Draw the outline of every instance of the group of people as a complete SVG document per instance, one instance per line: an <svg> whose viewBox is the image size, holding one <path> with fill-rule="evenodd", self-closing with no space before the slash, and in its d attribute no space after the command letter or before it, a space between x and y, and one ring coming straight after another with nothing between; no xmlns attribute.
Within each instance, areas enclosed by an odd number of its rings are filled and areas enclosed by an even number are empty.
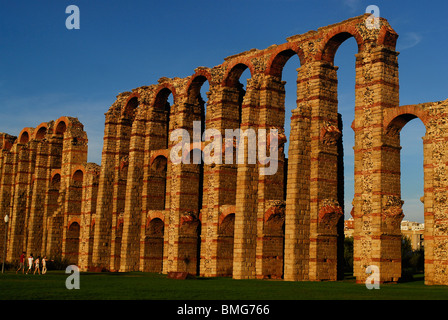
<svg viewBox="0 0 448 320"><path fill-rule="evenodd" d="M33 274L36 274L37 271L39 275L40 274L44 274L47 272L47 268L46 263L48 261L45 255L42 259L39 255L35 260L32 253L27 259L28 261L28 268L26 272L27 275L30 271L32 272L34 266L34 270ZM20 262L19 267L16 271L17 274L21 269L23 274L24 272L25 274L25 252L23 252L20 257ZM42 271L40 268L40 264L42 261Z"/></svg>

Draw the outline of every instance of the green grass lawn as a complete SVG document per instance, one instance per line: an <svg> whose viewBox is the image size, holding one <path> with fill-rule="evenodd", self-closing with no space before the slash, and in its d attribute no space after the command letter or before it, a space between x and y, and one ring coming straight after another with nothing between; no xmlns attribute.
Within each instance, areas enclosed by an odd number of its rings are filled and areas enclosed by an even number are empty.
<svg viewBox="0 0 448 320"><path fill-rule="evenodd" d="M347 300L392 300L401 299L405 300L416 299L448 299L448 286L424 286L423 277L411 282L395 284L382 284L379 290L369 290L362 284L356 284L353 279L335 282L292 282L268 280L236 280L229 278L201 278L185 280L178 280L168 279L166 275L136 272L126 273L80 273L80 289L68 290L65 285L66 280L69 275L61 271L51 271L44 275L30 275L16 274L12 271L0 275L0 300L35 300L39 299L50 300L137 300L141 299L150 300L312 300L316 299Z"/></svg>

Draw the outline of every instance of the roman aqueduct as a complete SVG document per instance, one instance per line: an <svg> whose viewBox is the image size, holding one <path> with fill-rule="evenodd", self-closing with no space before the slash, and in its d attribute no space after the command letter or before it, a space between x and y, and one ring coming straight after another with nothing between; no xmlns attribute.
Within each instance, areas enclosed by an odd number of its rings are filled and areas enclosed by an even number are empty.
<svg viewBox="0 0 448 320"><path fill-rule="evenodd" d="M364 15L288 38L286 43L271 46L263 50L253 49L224 59L223 63L212 68L199 67L187 78L161 78L158 83L121 93L106 113L101 165L87 162L87 135L77 118L65 117L22 130L17 138L2 132L0 140L0 212L9 214L6 261L16 261L22 251L39 255L65 257L85 271L92 270L162 272L186 272L208 277L231 276L236 279L257 278L276 278L290 281L339 280L343 239L343 206L341 150L341 128L338 115L337 74L334 58L339 46L353 36L357 43L354 121L351 125L355 135L355 185L352 215L354 219L354 274L358 282L366 281L366 266L378 265L382 282L397 281L401 274L400 223L403 217L400 180L400 130L412 119L419 118L427 129L423 139L424 155L425 283L448 285L448 132L448 101L399 106L398 54L396 50L397 35L386 20L381 18L379 28L368 28L365 22L369 15ZM273 175L259 175L260 163L230 164L172 164L170 150L176 142L169 139L170 132L181 127L192 134L193 121L201 121L204 129L215 129L222 133L227 129L278 129L278 172ZM297 107L292 111L290 137L285 137L285 83L282 79L283 66L294 55L301 59L297 75ZM239 78L247 68L251 76L244 91ZM209 142L189 145L188 150L202 152ZM200 88L206 81L210 87L206 97L201 97ZM284 142L289 141L288 155L284 154ZM6 225L1 223L0 235L4 234ZM174 103L166 103L171 94Z"/></svg>

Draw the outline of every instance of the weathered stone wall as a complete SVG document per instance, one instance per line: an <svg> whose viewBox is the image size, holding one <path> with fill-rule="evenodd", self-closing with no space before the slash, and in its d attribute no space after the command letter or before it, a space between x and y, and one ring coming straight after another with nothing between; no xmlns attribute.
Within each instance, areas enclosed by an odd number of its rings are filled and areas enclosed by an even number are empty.
<svg viewBox="0 0 448 320"><path fill-rule="evenodd" d="M338 280L341 275L344 201L352 201L354 222L354 273L359 282L365 282L367 265L379 266L381 282L397 281L401 275L400 222L403 217L400 180L400 130L410 120L417 117L426 125L427 132L424 138L425 203L425 279L428 284L448 284L446 246L446 109L448 101L399 107L398 54L395 50L397 35L384 18L378 29L368 28L365 22L368 14L289 38L286 43L271 46L263 50L253 49L224 59L223 63L212 68L198 67L191 76L183 78L160 78L158 83L119 94L105 115L104 141L101 166L87 162L87 137L78 119L65 117L31 128L25 128L17 138L1 133L1 155L0 206L11 218L8 230L8 260L16 260L23 249L35 255L61 256L79 265L82 270L138 271L153 272L185 272L206 276L231 276L238 279L269 278L292 280ZM342 126L338 108L337 84L338 80L334 57L339 46L352 36L359 46L356 56L355 119L351 126L355 133L355 192L353 200L343 198ZM294 54L301 60L297 70L297 107L293 110L291 119L285 119L285 83L282 79L282 69ZM266 164L250 161L249 147L266 140L269 146L271 137L264 134L265 130L278 129L277 161ZM245 132L243 163L236 164L236 141L228 136L228 129ZM210 152L222 162L176 163L175 156L192 160ZM247 68L251 74L244 91L240 77ZM262 175L261 171L273 165L278 167L273 175ZM188 141L176 136L177 128L188 132ZM286 137L284 131L285 121L291 121L290 137ZM213 140L208 137L200 138L206 129L213 129ZM210 91L201 97L201 88L207 81ZM226 148L231 151L233 161L225 162ZM284 144L289 139L289 155L284 154ZM251 140L249 129L254 130L257 141ZM217 140L222 142L222 150L215 148ZM201 126L199 133L194 130L198 122Z"/></svg>
<svg viewBox="0 0 448 320"><path fill-rule="evenodd" d="M66 258L73 263L78 263L79 249L79 226L82 199L80 191L83 187L83 174L79 175L76 169L85 165L87 158L87 137L82 125L76 118L62 117L57 120L41 124L35 128L24 128L17 138L2 133L1 188L1 201L3 212L10 217L8 228L7 260L15 262L23 251L36 257L44 255L61 258Z"/></svg>

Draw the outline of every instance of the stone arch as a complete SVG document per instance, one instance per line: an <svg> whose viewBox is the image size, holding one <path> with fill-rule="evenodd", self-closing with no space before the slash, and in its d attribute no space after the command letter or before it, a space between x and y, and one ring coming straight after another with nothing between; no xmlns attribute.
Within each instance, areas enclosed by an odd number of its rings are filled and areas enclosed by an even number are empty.
<svg viewBox="0 0 448 320"><path fill-rule="evenodd" d="M201 137L206 129L206 110L208 102L208 97L201 96L201 89L207 81L209 86L211 85L211 74L206 70L200 69L192 76L187 85L187 99L188 107L191 111L191 118L192 122L196 122L200 122L201 126ZM193 123L191 124L193 127Z"/></svg>
<svg viewBox="0 0 448 320"><path fill-rule="evenodd" d="M170 94L174 95L173 96L173 103L176 104L177 100L177 95L176 90L174 86L168 82L163 82L156 88L155 92L154 97L152 104L153 109L169 111L169 105L167 105L167 101Z"/></svg>
<svg viewBox="0 0 448 320"><path fill-rule="evenodd" d="M143 261L143 266L142 271L147 272L161 272L163 265L163 257L164 241L165 225L163 217L160 217L160 215L153 215L153 217L150 215L147 220L145 231Z"/></svg>
<svg viewBox="0 0 448 320"><path fill-rule="evenodd" d="M145 179L147 186L147 193L148 201L147 210L165 210L166 204L167 175L168 158L164 154L160 154L151 159L150 164L149 173L147 179Z"/></svg>
<svg viewBox="0 0 448 320"><path fill-rule="evenodd" d="M163 211L151 211L148 213L148 217L146 221L145 228L147 228L149 227L149 223L154 219L159 219L165 223L165 216Z"/></svg>
<svg viewBox="0 0 448 320"><path fill-rule="evenodd" d="M251 62L247 61L247 59L235 59L227 68L227 72L223 79L223 81L222 85L226 87L236 87L239 83L239 79L240 77L246 69L250 69L251 77L253 77L255 73L254 68Z"/></svg>
<svg viewBox="0 0 448 320"><path fill-rule="evenodd" d="M243 103L246 92L243 85L240 81L241 75L248 69L250 70L251 80L255 74L254 67L248 58L236 58L226 68L227 71L220 86L224 87L223 93L224 93L221 107L222 109L222 113L226 115L227 120L233 122L227 129L236 129L241 127L243 115ZM232 125L235 128L231 128Z"/></svg>
<svg viewBox="0 0 448 320"><path fill-rule="evenodd" d="M77 187L82 187L83 181L85 174L85 168L82 166L78 166L72 170L72 174L71 176L73 185Z"/></svg>
<svg viewBox="0 0 448 320"><path fill-rule="evenodd" d="M122 116L128 119L134 120L136 113L136 109L139 107L140 103L140 97L138 93L134 92L127 99L124 105L124 107L122 111Z"/></svg>
<svg viewBox="0 0 448 320"><path fill-rule="evenodd" d="M272 54L268 62L268 65L266 69L266 74L278 77L281 80L283 69L287 62L292 56L297 55L299 58L301 66L305 61L305 57L302 48L296 43L287 43L287 44L279 46Z"/></svg>
<svg viewBox="0 0 448 320"><path fill-rule="evenodd" d="M22 129L22 130L19 135L19 137L17 141L22 144L25 144L29 142L33 135L34 128L27 127L27 128Z"/></svg>
<svg viewBox="0 0 448 320"><path fill-rule="evenodd" d="M187 90L188 102L193 104L196 99L196 98L200 93L200 89L203 84L207 81L210 82L210 75L194 74L187 85Z"/></svg>
<svg viewBox="0 0 448 320"><path fill-rule="evenodd" d="M432 268L431 263L433 260L433 250L431 250L431 242L434 237L433 229L434 217L433 212L438 211L434 207L434 202L432 198L433 192L434 160L432 157L432 152L427 151L433 149L434 140L428 133L428 128L431 118L424 105L408 105L387 109L384 113L383 126L385 130L383 145L389 147L393 152L389 152L387 169L389 173L388 184L392 186L392 194L383 198L383 209L381 213L381 221L383 230L388 233L399 232L401 223L407 214L405 204L408 198L404 191L406 187L406 173L403 160L402 129L412 120L419 119L425 128L421 150L423 159L422 167L423 179L423 185L421 191L423 195L420 200L423 204L423 208L419 208L424 219L425 230L423 236L425 240L425 247L429 249L424 251L425 257L425 282L432 277L431 272L426 272ZM421 173L416 168L411 174L414 178L417 177L421 179ZM422 180L415 182L415 185L421 184ZM397 240L396 247L399 245Z"/></svg>
<svg viewBox="0 0 448 320"><path fill-rule="evenodd" d="M167 149L163 149L165 150L158 150L153 153L150 159L149 163L150 167L154 161L157 157L162 156L166 158L167 159L169 159L170 153L171 152Z"/></svg>
<svg viewBox="0 0 448 320"><path fill-rule="evenodd" d="M200 89L204 83L208 81L209 85L210 85L214 84L212 76L208 68L197 68L194 74L192 75L187 83L186 88L186 92L188 99L187 98L188 103L193 104L196 102L196 98L200 93Z"/></svg>
<svg viewBox="0 0 448 320"><path fill-rule="evenodd" d="M222 213L219 218L217 246L217 255L216 259L217 263L217 276L232 276L233 274L234 243L235 225L235 206L232 206L231 210L227 212Z"/></svg>
<svg viewBox="0 0 448 320"><path fill-rule="evenodd" d="M77 118L64 116L56 120L54 127L54 133L52 134L59 135L64 135L68 129L69 131L70 129L70 135L78 137L78 139L86 139L86 135L84 131L84 126Z"/></svg>
<svg viewBox="0 0 448 320"><path fill-rule="evenodd" d="M58 168L58 170L54 170L51 175L51 179L50 188L52 189L59 190L61 181L61 172Z"/></svg>
<svg viewBox="0 0 448 320"><path fill-rule="evenodd" d="M44 139L47 134L49 127L47 123L42 123L35 129L34 134L34 139L36 140L40 140Z"/></svg>
<svg viewBox="0 0 448 320"><path fill-rule="evenodd" d="M74 264L78 263L79 250L80 232L80 220L77 218L73 218L68 224L67 228L65 250L65 256L69 262L69 263Z"/></svg>
<svg viewBox="0 0 448 320"><path fill-rule="evenodd" d="M59 134L61 135L65 133L67 129L68 123L66 119L62 118L61 118L59 119L58 119L55 125L55 134Z"/></svg>
<svg viewBox="0 0 448 320"><path fill-rule="evenodd" d="M79 249L79 245L80 235L79 230L76 238L73 233L69 230L71 225L75 220L81 226L80 218L82 211L83 183L85 176L85 168L82 166L78 166L72 170L71 180L67 195L68 197L67 201L69 204L68 210L69 218L71 215L71 220L68 225L68 230L66 236L66 240L65 251L73 260L77 262L77 253L75 254Z"/></svg>
<svg viewBox="0 0 448 320"><path fill-rule="evenodd" d="M429 121L429 116L427 112L421 106L417 105L409 105L393 108L389 108L385 110L383 122L383 126L385 129L387 134L395 134L399 132L408 122L416 118L420 119L426 127Z"/></svg>
<svg viewBox="0 0 448 320"><path fill-rule="evenodd" d="M168 82L164 82L159 85L155 92L154 99L152 103L152 109L157 112L162 112L161 118L156 119L160 128L161 144L161 148L164 149L168 148L170 143L169 137L172 125L171 120L171 114L173 111L168 101L169 96L172 95L173 97L173 104L176 105L177 99L176 91L174 87Z"/></svg>
<svg viewBox="0 0 448 320"><path fill-rule="evenodd" d="M284 272L285 233L285 209L286 205L284 201L272 201L266 204L268 208L265 212L263 222L263 232L260 238L260 251L261 253L259 258L261 267L259 271L258 277L263 278L282 279Z"/></svg>
<svg viewBox="0 0 448 320"><path fill-rule="evenodd" d="M151 167L152 167L154 171L158 172L162 171L166 171L168 161L166 156L164 155L159 155L151 161Z"/></svg>
<svg viewBox="0 0 448 320"><path fill-rule="evenodd" d="M224 209L222 211L220 215L219 216L218 224L221 225L223 220L230 214L234 214L236 211L236 206L232 205L233 206L228 206Z"/></svg>
<svg viewBox="0 0 448 320"><path fill-rule="evenodd" d="M234 212L230 212L226 214L222 214L220 217L219 228L219 233L220 235L231 236L233 237L235 214Z"/></svg>
<svg viewBox="0 0 448 320"><path fill-rule="evenodd" d="M334 58L338 49L340 45L348 39L354 37L357 43L358 47L358 52L361 52L364 46L364 40L362 36L357 29L353 24L344 24L334 28L329 32L323 36L320 47L316 56L316 60L320 60L332 63L334 62Z"/></svg>

